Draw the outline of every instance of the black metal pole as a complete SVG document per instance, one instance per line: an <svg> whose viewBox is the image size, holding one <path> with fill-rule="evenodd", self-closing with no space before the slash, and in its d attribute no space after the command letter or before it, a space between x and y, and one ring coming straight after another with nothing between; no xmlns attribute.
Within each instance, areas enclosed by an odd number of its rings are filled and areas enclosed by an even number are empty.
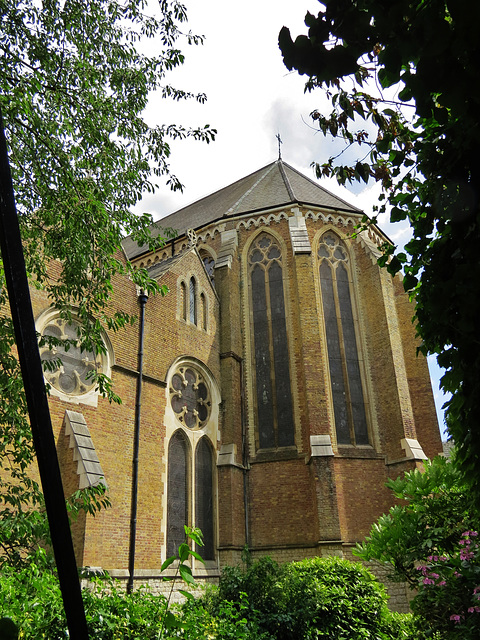
<svg viewBox="0 0 480 640"><path fill-rule="evenodd" d="M51 535L52 542L69 632L71 640L88 640L88 633L73 545L55 444L37 339L14 196L1 110L0 111L0 244L12 317L33 438Z"/></svg>
<svg viewBox="0 0 480 640"><path fill-rule="evenodd" d="M141 401L143 377L143 356L144 334L145 308L148 296L142 289L138 297L140 307L139 330L138 371L136 394L133 455L132 474L131 516L130 527L129 562L129 578L127 584L127 593L133 592L134 580L135 554L136 536L137 513L138 491L139 446L140 434Z"/></svg>

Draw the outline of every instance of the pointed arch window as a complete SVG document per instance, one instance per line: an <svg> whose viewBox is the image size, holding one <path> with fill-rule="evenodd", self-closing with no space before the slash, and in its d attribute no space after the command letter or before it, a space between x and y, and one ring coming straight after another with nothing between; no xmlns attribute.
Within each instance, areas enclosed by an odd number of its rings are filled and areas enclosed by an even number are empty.
<svg viewBox="0 0 480 640"><path fill-rule="evenodd" d="M187 319L187 301L186 286L184 282L182 281L180 285L180 291L181 299L180 303L181 307L182 319L186 321Z"/></svg>
<svg viewBox="0 0 480 640"><path fill-rule="evenodd" d="M166 548L167 558L177 554L179 545L185 541L184 525L200 527L204 538L204 546L197 550L205 561L214 561L216 553L215 532L215 476L216 470L214 448L211 440L202 429L208 430L212 407L211 396L212 391L211 386L198 366L189 361L180 363L173 369L169 385L170 407L178 423L178 428L169 440L167 455L167 525Z"/></svg>
<svg viewBox="0 0 480 640"><path fill-rule="evenodd" d="M291 388L283 277L282 254L277 242L270 234L262 233L255 239L248 256L248 262L250 274L250 296L252 313L254 373L258 438L259 448L276 448L294 445L294 427Z"/></svg>
<svg viewBox="0 0 480 640"><path fill-rule="evenodd" d="M170 440L168 451L168 469L167 492L168 499L167 508L167 543L166 548L167 558L177 554L178 548L185 540L184 525L189 524L189 476L188 472L189 466L189 444L182 430L177 430Z"/></svg>
<svg viewBox="0 0 480 640"><path fill-rule="evenodd" d="M196 449L195 462L195 525L200 528L203 534L204 546L196 550L202 555L204 560L214 560L215 556L214 537L214 511L213 460L212 447L205 436L200 439Z"/></svg>
<svg viewBox="0 0 480 640"><path fill-rule="evenodd" d="M189 284L189 319L192 324L197 324L197 312L196 289L196 282L194 277L191 277Z"/></svg>
<svg viewBox="0 0 480 640"><path fill-rule="evenodd" d="M202 292L200 295L201 309L200 309L202 320L202 329L207 330L208 313L207 312L207 302L205 294Z"/></svg>
<svg viewBox="0 0 480 640"><path fill-rule="evenodd" d="M366 415L360 368L359 352L356 337L350 281L350 267L347 249L343 241L334 232L326 232L319 243L318 256L322 298L331 386L337 440L338 444L368 445L369 441Z"/></svg>
<svg viewBox="0 0 480 640"><path fill-rule="evenodd" d="M200 254L203 264L213 286L215 286L215 278L214 274L215 262L214 258L208 253L203 250Z"/></svg>

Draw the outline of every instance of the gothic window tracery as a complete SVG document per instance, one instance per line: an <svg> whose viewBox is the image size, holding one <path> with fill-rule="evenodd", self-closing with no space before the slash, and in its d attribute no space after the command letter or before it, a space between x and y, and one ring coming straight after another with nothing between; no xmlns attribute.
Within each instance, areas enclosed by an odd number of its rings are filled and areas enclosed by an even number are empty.
<svg viewBox="0 0 480 640"><path fill-rule="evenodd" d="M355 328L350 281L350 268L348 252L343 241L334 232L326 232L321 239L318 250L318 257L324 319L335 424L338 444L369 445L368 431L357 341Z"/></svg>
<svg viewBox="0 0 480 640"><path fill-rule="evenodd" d="M250 275L250 295L252 314L254 376L256 403L256 413L259 449L294 446L294 427L290 375L288 340L287 336L282 254L278 242L270 234L263 232L253 242L248 255L248 263Z"/></svg>
<svg viewBox="0 0 480 640"><path fill-rule="evenodd" d="M44 375L46 380L51 386L53 391L66 398L81 398L83 402L86 395L96 395L97 385L94 374L103 373L109 376L109 352L106 344L103 352L96 352L91 348L85 347L81 341L81 322L74 317L67 320L62 318L56 310L47 310L37 322L37 328L42 337L40 344L40 355L44 365Z"/></svg>
<svg viewBox="0 0 480 640"><path fill-rule="evenodd" d="M213 380L201 364L192 360L182 358L171 370L167 389L172 415L169 422L174 419L173 434L168 444L167 477L167 557L176 554L179 544L185 541L184 525L192 526L194 524L202 530L205 546L198 550L205 561L215 560L216 549L215 542L215 473L216 469L214 451L212 440L216 438L216 421L218 417L212 398L217 398L217 391Z"/></svg>
<svg viewBox="0 0 480 640"><path fill-rule="evenodd" d="M197 429L203 427L209 418L211 407L211 399L209 389L204 378L199 370L191 366L182 366L177 369L172 377L170 385L170 400L172 408L175 413L177 418L182 424L190 429Z"/></svg>

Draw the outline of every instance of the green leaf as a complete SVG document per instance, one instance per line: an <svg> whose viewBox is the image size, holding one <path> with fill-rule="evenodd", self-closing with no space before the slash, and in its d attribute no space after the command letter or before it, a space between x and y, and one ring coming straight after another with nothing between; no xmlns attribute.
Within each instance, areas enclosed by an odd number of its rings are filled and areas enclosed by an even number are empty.
<svg viewBox="0 0 480 640"><path fill-rule="evenodd" d="M161 572L162 572L175 562L177 559L176 555L166 559L163 563L161 567Z"/></svg>
<svg viewBox="0 0 480 640"><path fill-rule="evenodd" d="M186 565L182 564L180 565L179 566L179 572L181 577L183 581L189 584L195 585L195 581L192 575L191 568Z"/></svg>

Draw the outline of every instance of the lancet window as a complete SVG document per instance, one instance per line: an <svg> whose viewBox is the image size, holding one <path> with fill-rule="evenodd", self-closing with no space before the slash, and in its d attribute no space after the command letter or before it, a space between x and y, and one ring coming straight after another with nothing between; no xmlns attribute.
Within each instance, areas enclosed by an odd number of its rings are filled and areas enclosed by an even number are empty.
<svg viewBox="0 0 480 640"><path fill-rule="evenodd" d="M168 470L167 493L168 497L167 510L167 558L177 554L179 545L185 542L185 536L184 525L189 525L189 445L187 439L181 430L177 430L170 440L168 450Z"/></svg>
<svg viewBox="0 0 480 640"><path fill-rule="evenodd" d="M189 284L189 318L191 323L197 325L197 304L196 295L197 295L196 288L197 290L195 278L191 277Z"/></svg>
<svg viewBox="0 0 480 640"><path fill-rule="evenodd" d="M191 526L193 522L202 530L204 546L197 550L204 560L215 560L214 503L214 479L213 448L205 435L197 443L194 458L194 468L192 473L192 457L190 453L190 445L186 436L182 430L177 430L170 440L168 451L167 512L167 543L166 548L167 558L176 555L179 547L185 540L185 534L184 525Z"/></svg>
<svg viewBox="0 0 480 640"><path fill-rule="evenodd" d="M196 549L202 556L204 560L215 560L214 535L214 512L213 459L212 449L206 437L202 437L198 443L195 456L195 525L202 530L204 546Z"/></svg>
<svg viewBox="0 0 480 640"><path fill-rule="evenodd" d="M322 236L318 251L318 256L324 320L327 343L328 358L337 442L341 445L367 445L369 441L363 389L360 369L359 350L357 342L353 309L349 257L345 244L334 232L327 232Z"/></svg>
<svg viewBox="0 0 480 640"><path fill-rule="evenodd" d="M184 525L190 526L194 524L202 530L205 546L198 550L204 560L215 560L215 536L214 515L215 477L214 448L210 439L216 437L212 426L217 420L212 414L212 395L215 391L206 372L195 362L182 360L172 369L168 385L168 393L171 415L178 427L170 438L167 454L167 558L176 555L179 545L185 541Z"/></svg>
<svg viewBox="0 0 480 640"><path fill-rule="evenodd" d="M284 447L294 445L294 427L286 317L282 254L278 243L270 234L261 233L254 241L248 255L250 286L250 296L253 339L253 353L256 415L258 436L258 445L260 449Z"/></svg>

